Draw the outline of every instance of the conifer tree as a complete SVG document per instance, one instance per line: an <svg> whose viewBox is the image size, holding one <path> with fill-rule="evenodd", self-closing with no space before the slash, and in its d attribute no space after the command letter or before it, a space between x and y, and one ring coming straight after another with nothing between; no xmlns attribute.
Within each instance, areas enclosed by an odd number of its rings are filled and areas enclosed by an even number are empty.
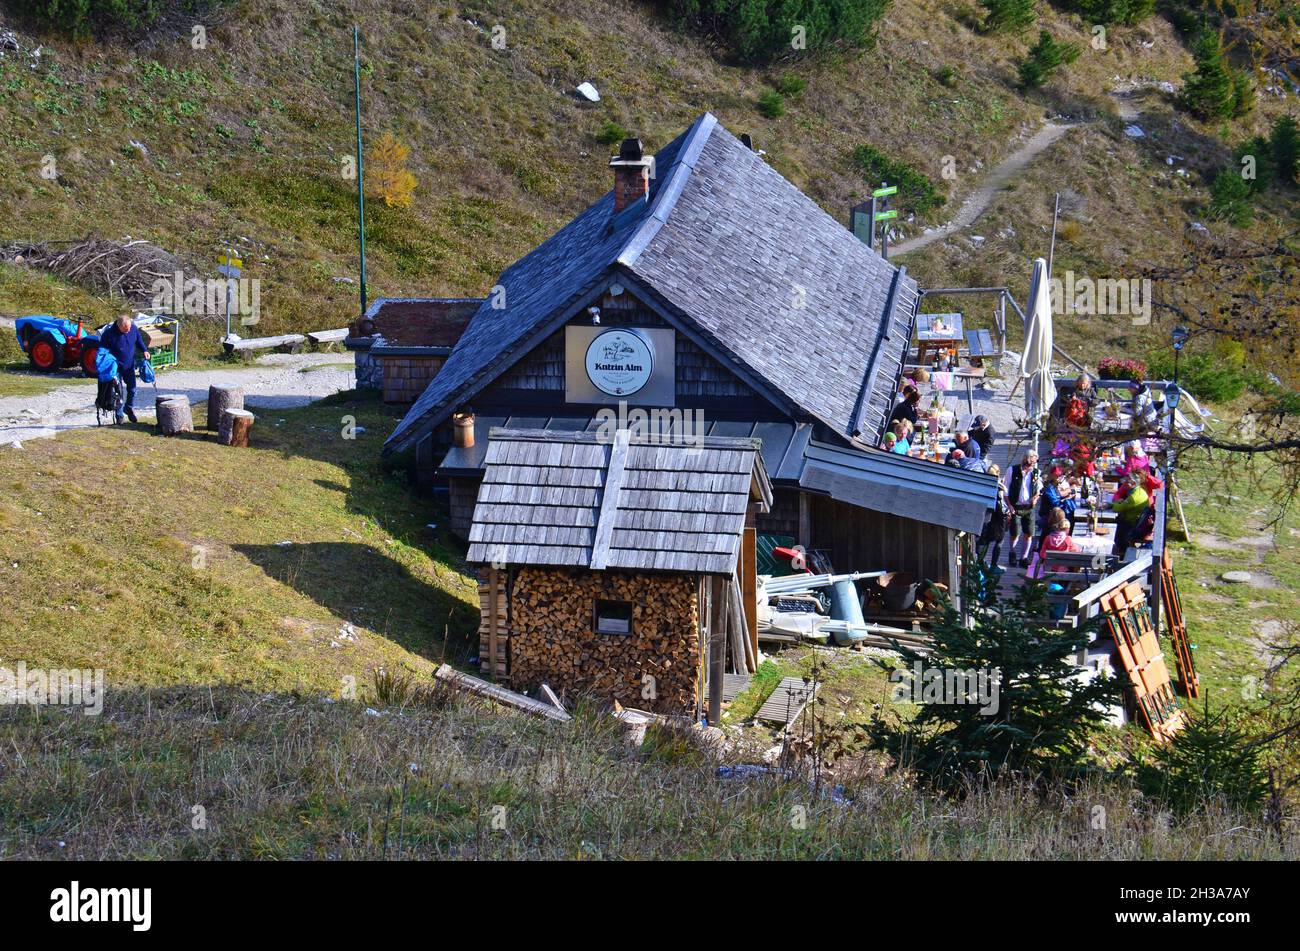
<svg viewBox="0 0 1300 951"><path fill-rule="evenodd" d="M414 176L405 166L411 150L391 133L384 133L368 152L366 160L366 182L372 191L390 207L403 208L411 206L417 182Z"/></svg>

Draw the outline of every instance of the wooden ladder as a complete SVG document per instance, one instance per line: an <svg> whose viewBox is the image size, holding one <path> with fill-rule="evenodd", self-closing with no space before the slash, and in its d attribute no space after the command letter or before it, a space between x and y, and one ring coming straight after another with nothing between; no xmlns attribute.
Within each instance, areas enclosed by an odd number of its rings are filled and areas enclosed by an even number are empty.
<svg viewBox="0 0 1300 951"><path fill-rule="evenodd" d="M478 585L480 608L480 626L478 631L480 639L480 673L494 680L503 681L509 678L509 609L506 572L489 566L481 572Z"/></svg>
<svg viewBox="0 0 1300 951"><path fill-rule="evenodd" d="M1195 668L1179 593L1173 569L1172 556L1168 548L1164 550L1160 575L1162 608L1170 640L1174 650L1175 664L1179 682L1186 696L1193 699L1200 697L1199 678Z"/></svg>

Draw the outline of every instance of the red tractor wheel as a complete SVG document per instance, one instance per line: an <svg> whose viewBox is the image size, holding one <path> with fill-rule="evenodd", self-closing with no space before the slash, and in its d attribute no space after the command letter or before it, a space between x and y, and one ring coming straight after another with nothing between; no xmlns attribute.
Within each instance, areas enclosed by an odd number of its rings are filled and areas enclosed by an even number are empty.
<svg viewBox="0 0 1300 951"><path fill-rule="evenodd" d="M83 374L87 377L97 377L96 359L99 346L97 342L88 342L83 345L80 355L79 361Z"/></svg>
<svg viewBox="0 0 1300 951"><path fill-rule="evenodd" d="M34 369L40 372L50 372L62 367L63 361L63 347L52 334L46 331L37 335L30 344L28 352L29 361Z"/></svg>

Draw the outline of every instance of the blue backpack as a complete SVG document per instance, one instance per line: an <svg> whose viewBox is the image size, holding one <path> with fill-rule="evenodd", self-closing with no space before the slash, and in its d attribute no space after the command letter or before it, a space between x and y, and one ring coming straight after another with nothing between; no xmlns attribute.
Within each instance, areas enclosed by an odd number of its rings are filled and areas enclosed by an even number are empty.
<svg viewBox="0 0 1300 951"><path fill-rule="evenodd" d="M95 362L96 376L99 382L108 382L116 379L118 375L118 363L113 354L102 346L96 350Z"/></svg>
<svg viewBox="0 0 1300 951"><path fill-rule="evenodd" d="M138 374L141 381L147 384L151 384L155 382L156 378L156 374L151 362L147 359L142 359L138 368Z"/></svg>

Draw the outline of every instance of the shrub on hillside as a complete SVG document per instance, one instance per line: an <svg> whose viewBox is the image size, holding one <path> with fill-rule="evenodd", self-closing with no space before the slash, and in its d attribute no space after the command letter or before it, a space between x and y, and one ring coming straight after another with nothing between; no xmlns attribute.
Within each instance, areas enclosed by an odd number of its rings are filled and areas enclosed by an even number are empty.
<svg viewBox="0 0 1300 951"><path fill-rule="evenodd" d="M1239 169L1234 168L1221 171L1212 182L1210 189L1211 198L1207 208L1208 215L1216 219L1226 221L1235 227L1244 227L1253 220L1252 185L1242 177Z"/></svg>
<svg viewBox="0 0 1300 951"><path fill-rule="evenodd" d="M885 182L898 186L900 203L919 215L941 206L947 199L935 189L933 182L906 163L888 157L870 145L861 145L854 150L853 161L861 168L868 183L874 188Z"/></svg>
<svg viewBox="0 0 1300 951"><path fill-rule="evenodd" d="M1155 13L1156 0L1061 0L1056 4L1062 9L1079 14L1088 24L1111 25L1136 25Z"/></svg>
<svg viewBox="0 0 1300 951"><path fill-rule="evenodd" d="M1034 0L980 0L987 11L983 23L983 29L988 33L1008 32L1026 28L1035 21L1036 16Z"/></svg>
<svg viewBox="0 0 1300 951"><path fill-rule="evenodd" d="M757 104L758 111L766 118L773 119L781 117L785 112L784 96L775 90L768 90L760 95Z"/></svg>
<svg viewBox="0 0 1300 951"><path fill-rule="evenodd" d="M717 37L740 59L751 62L765 62L803 52L814 53L835 45L863 47L873 43L876 25L886 10L889 0L659 0L659 4L681 25Z"/></svg>
<svg viewBox="0 0 1300 951"><path fill-rule="evenodd" d="M1029 51L1027 57L1018 64L1018 73L1022 86L1029 89L1040 87L1047 82L1059 67L1074 62L1080 53L1079 47L1073 44L1056 42L1047 31L1042 30L1038 41Z"/></svg>
<svg viewBox="0 0 1300 951"><path fill-rule="evenodd" d="M1180 386L1199 400L1222 403L1234 400L1247 389L1248 377L1244 362L1244 349L1238 341L1225 341L1207 351L1183 354L1178 366ZM1173 379L1174 357L1166 350L1151 354L1150 368L1153 378Z"/></svg>
<svg viewBox="0 0 1300 951"><path fill-rule="evenodd" d="M135 33L154 25L169 8L196 10L199 5L195 0L172 1L164 0L8 0L10 8L44 26L76 38L111 29Z"/></svg>
<svg viewBox="0 0 1300 951"><path fill-rule="evenodd" d="M404 208L412 204L417 181L405 165L411 150L391 133L384 133L376 143L368 150L366 158L366 183L376 196L390 207Z"/></svg>
<svg viewBox="0 0 1300 951"><path fill-rule="evenodd" d="M1196 66L1194 72L1184 75L1184 87L1180 96L1180 104L1199 118L1206 121L1244 115L1253 104L1253 89L1248 78L1238 74L1229 67L1225 60L1219 36L1211 30L1204 30L1194 43L1193 50Z"/></svg>
<svg viewBox="0 0 1300 951"><path fill-rule="evenodd" d="M1193 719L1171 742L1160 745L1137 767L1137 780L1144 793L1159 799L1179 814L1187 814L1217 799L1236 809L1255 811L1261 807L1267 793L1267 776L1260 759L1260 751L1246 730L1237 725L1240 719L1238 712L1226 707L1211 713L1207 701L1205 712Z"/></svg>
<svg viewBox="0 0 1300 951"><path fill-rule="evenodd" d="M871 739L901 763L941 785L957 784L970 777L991 778L1007 772L1039 776L1046 773L1069 774L1087 768L1091 743L1107 721L1107 706L1119 702L1121 689L1118 679L1103 676L1084 683L1072 659L1089 640L1088 627L1054 630L1041 620L1049 615L1042 582L1029 582L1008 599L998 596L995 584L983 595L971 581L964 586L963 602L972 607L969 625L950 602L932 628L932 651L924 657L900 645L906 663L928 680L967 685L964 692L923 703L910 723L899 727L878 716L868 727ZM971 697L967 672L983 672L998 689Z"/></svg>
<svg viewBox="0 0 1300 951"><path fill-rule="evenodd" d="M806 80L802 77L792 73L784 73L776 82L776 89L781 95L792 98L796 98L802 95L806 87Z"/></svg>
<svg viewBox="0 0 1300 951"><path fill-rule="evenodd" d="M619 144L626 138L630 137L626 129L618 123L611 120L606 120L600 132L597 136L597 141L603 145L610 146Z"/></svg>
<svg viewBox="0 0 1300 951"><path fill-rule="evenodd" d="M1270 138L1273 164L1280 180L1287 185L1294 186L1300 183L1300 124L1293 116L1281 116L1275 121Z"/></svg>
<svg viewBox="0 0 1300 951"><path fill-rule="evenodd" d="M1273 159L1273 147L1267 136L1259 135L1241 144L1235 151L1234 156L1236 169L1248 186L1252 194L1259 194L1267 190L1275 177L1276 171Z"/></svg>

